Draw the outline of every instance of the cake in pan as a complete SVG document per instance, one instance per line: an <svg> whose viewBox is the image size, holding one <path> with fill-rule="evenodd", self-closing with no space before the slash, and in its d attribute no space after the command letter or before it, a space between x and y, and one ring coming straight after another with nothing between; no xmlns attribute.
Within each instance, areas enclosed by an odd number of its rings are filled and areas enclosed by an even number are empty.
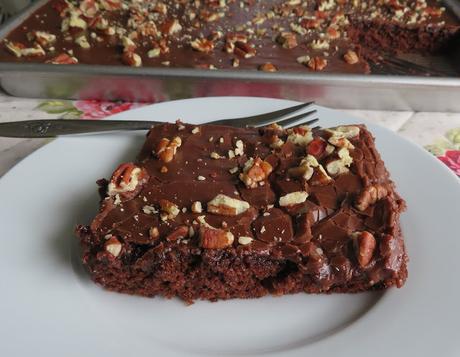
<svg viewBox="0 0 460 357"><path fill-rule="evenodd" d="M370 73L370 63L381 61L383 53L434 53L447 49L458 36L460 23L439 1L425 0L320 0L312 1L290 0L205 0L162 1L93 0L50 0L7 36L0 49L0 61L39 62L62 64L121 65L137 67L173 67L211 69L249 69L270 72L282 71L315 72Z"/></svg>

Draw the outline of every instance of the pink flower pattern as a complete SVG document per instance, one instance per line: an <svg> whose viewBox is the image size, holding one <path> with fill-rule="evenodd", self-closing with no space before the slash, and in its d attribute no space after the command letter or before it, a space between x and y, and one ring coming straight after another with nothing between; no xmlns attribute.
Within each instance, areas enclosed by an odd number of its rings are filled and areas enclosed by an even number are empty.
<svg viewBox="0 0 460 357"><path fill-rule="evenodd" d="M450 168L453 172L459 176L460 176L460 150L447 150L444 154L444 156L438 156L438 158Z"/></svg>
<svg viewBox="0 0 460 357"><path fill-rule="evenodd" d="M101 119L106 117L112 115L123 112L129 110L138 108L146 105L146 103L140 103L118 102L102 102L94 100L84 100L80 101L75 101L75 108L82 112L81 119Z"/></svg>

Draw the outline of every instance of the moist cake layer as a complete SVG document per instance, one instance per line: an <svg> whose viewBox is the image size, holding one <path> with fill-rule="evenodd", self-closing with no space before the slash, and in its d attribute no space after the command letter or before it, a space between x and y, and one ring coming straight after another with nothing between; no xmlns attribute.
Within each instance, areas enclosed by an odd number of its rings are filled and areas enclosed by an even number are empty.
<svg viewBox="0 0 460 357"><path fill-rule="evenodd" d="M160 67L191 67L209 69L256 69L269 72L281 71L322 71L360 73L369 73L368 59L377 59L386 51L419 52L436 51L447 47L458 33L459 22L436 1L414 0L379 0L359 1L324 0L318 1L268 0L236 1L229 0L209 1L145 1L93 0L75 1L51 0L9 35L0 52L0 61L46 62L60 64L72 64L76 63Z"/></svg>
<svg viewBox="0 0 460 357"><path fill-rule="evenodd" d="M89 226L79 226L77 230L83 249L83 260L93 280L110 290L147 296L177 296L188 302L198 299L254 298L268 294L354 292L403 285L407 275L406 264L407 258L398 218L405 205L399 196L375 147L372 135L363 125L345 126L330 129L312 130L306 126L285 130L275 126L259 129L244 129L209 125L195 126L179 123L154 126L148 134L146 142L136 162L121 164L109 180L100 180L101 204L100 212Z"/></svg>

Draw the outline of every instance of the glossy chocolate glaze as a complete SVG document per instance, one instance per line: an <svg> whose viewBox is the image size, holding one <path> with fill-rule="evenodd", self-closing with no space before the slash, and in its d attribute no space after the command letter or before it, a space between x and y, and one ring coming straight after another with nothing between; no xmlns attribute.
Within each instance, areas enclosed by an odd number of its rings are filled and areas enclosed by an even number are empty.
<svg viewBox="0 0 460 357"><path fill-rule="evenodd" d="M211 300L238 297L255 297L271 293L280 294L298 292L350 292L387 287L393 285L402 286L407 275L406 264L407 258L399 225L399 215L406 205L395 191L394 186L374 145L373 137L364 126L359 126L359 136L349 139L355 148L349 150L353 161L348 172L334 176L330 183L319 182L316 172L309 180L293 177L290 173L306 155L305 146L293 144L286 139L287 133L279 129L244 129L207 125L199 126L166 124L153 127L135 164L147 172L148 181L139 184L135 191L116 197L106 196L107 181L101 181L103 196L100 212L89 227L78 227L83 249L83 259L95 281L112 290L151 296L157 295L178 296L188 301L202 298ZM272 164L273 171L263 185L249 189L238 176L248 159L258 157ZM248 202L251 206L243 213L231 216L208 212L206 204L219 194ZM212 227L232 233L235 238L232 244L220 249L207 249L200 238L203 220ZM369 262L364 267L359 263L353 233L367 231L375 237L376 247ZM384 187L388 194L364 210L356 209L358 197L365 189L377 185ZM155 155L159 142L164 138L171 139L178 136L182 142L171 162L165 163ZM177 205L180 211L176 217L162 221L160 214L160 203L163 198ZM299 191L308 192L309 196L303 203L280 207L280 197ZM122 246L120 255L115 257L107 253L104 248L108 237L116 237ZM202 287L223 269L234 269L234 276L226 276L209 291ZM231 158L227 155L230 150L234 150L238 139L244 143L244 154ZM171 234L184 226L194 229L179 240L171 240ZM319 163L326 167L328 162L337 157L337 147L331 154L319 154ZM275 132L285 143L275 150L270 146ZM320 137L327 141L331 134L328 130L314 131L314 138ZM192 204L197 201L202 204L203 212L192 213ZM165 287L163 283L174 275L178 285ZM244 291L239 290L225 279L247 286ZM249 237L253 240L248 244L241 244L238 237ZM152 238L149 229L155 226L160 234ZM210 158L212 153L220 154L220 159Z"/></svg>
<svg viewBox="0 0 460 357"><path fill-rule="evenodd" d="M244 7L240 7L240 1L227 1L225 8L210 6L205 0L197 11L189 2L175 2L165 1L168 7L168 15L156 17L155 23L161 34L162 23L177 18L183 27L180 32L171 36L160 34L159 36L167 39L169 51L156 58L149 58L148 54L157 36L140 37L134 40L137 46L136 52L142 59L142 65L148 67L191 67L225 69L234 69L234 59L238 60L240 69L257 69L267 63L273 64L278 70L304 72L313 70L306 65L298 62L298 58L304 56L325 58L328 62L323 72L368 73L370 69L367 59L376 59L384 51L401 50L405 52L415 50L419 51L434 50L447 46L450 40L458 30L459 23L448 11L439 16L429 16L413 23L408 21L409 15L403 20L396 17L395 10L388 5L376 5L377 1L368 1L366 8L352 6L350 2L333 2L335 7L328 10L323 1L313 1L294 6L288 6L285 1L276 0L268 1L246 1ZM58 35L53 51L47 51L46 56L15 58L4 46L0 46L0 61L41 62L49 61L60 54L70 52L81 64L123 65L120 35L109 36L97 30L84 30L91 47L85 50L75 43L75 38L81 34L81 29L63 33L61 29L62 18L54 7L63 0L51 0L9 35L7 39L30 47L34 44L26 36L31 31L43 31ZM256 55L250 59L224 51L227 33L249 33L249 43L256 49ZM213 51L206 53L191 49L190 40L202 37L207 38L219 32L223 38L214 40L215 46ZM129 11L117 10L102 12L109 22L128 29ZM282 31L293 32L299 45L288 50L275 40ZM291 29L291 24L298 24L302 18L321 22L317 29L306 28L299 34ZM345 63L344 54L351 49L361 58L357 64ZM283 13L283 6L287 8L286 14L264 19L261 24L256 21L258 14L265 15L274 9L276 14ZM200 12L223 13L223 17L207 23ZM416 1L401 1L403 10L408 9L408 14L417 13L413 8ZM381 26L381 33L367 36L366 26ZM316 40L326 41L328 48L312 49L312 43ZM337 29L340 38L332 39L328 33L329 28ZM399 39L409 33L411 40L399 45ZM189 16L192 9L197 12L197 18L191 20ZM440 8L435 1L428 1L429 6ZM343 13L345 20L333 20ZM380 23L393 25L386 28ZM350 30L353 36L348 36Z"/></svg>

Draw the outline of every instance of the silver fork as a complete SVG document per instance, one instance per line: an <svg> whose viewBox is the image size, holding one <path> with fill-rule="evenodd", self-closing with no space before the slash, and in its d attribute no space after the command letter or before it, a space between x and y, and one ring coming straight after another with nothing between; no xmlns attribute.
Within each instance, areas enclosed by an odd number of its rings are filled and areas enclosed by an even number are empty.
<svg viewBox="0 0 460 357"><path fill-rule="evenodd" d="M58 119L56 120L37 120L13 122L0 123L0 137L37 138L54 137L64 135L82 134L108 132L118 131L149 130L153 125L165 123L164 122L148 121L132 121L110 120L95 121L89 120L76 120ZM237 127L260 127L276 123L283 126L285 129L302 123L308 125L315 123L319 119L313 119L303 123L303 119L317 113L315 109L296 115L283 118L283 117L310 106L315 102L310 102L267 113L246 117L219 120L208 122L205 124L223 125Z"/></svg>

